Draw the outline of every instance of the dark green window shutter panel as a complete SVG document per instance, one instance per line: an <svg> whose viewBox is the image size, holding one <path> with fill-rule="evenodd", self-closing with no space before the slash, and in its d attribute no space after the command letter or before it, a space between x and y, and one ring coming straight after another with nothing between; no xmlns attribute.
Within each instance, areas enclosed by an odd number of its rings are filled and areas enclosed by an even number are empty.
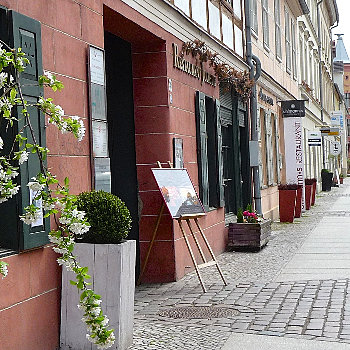
<svg viewBox="0 0 350 350"><path fill-rule="evenodd" d="M202 203L206 210L210 209L209 208L209 195L208 172L208 167L207 144L207 138L206 115L205 100L205 96L202 92L196 91L196 116L197 138L197 151L199 179L199 193Z"/></svg>
<svg viewBox="0 0 350 350"><path fill-rule="evenodd" d="M5 19L7 24L5 33L4 30L5 26L1 25L1 35L10 46L16 48L21 47L27 55L30 62L21 76L22 89L25 100L31 103L37 102L39 97L43 95L43 89L38 86L37 82L39 75L43 73L42 64L41 27L40 22L18 13L14 11L8 11L0 9L0 20ZM0 227L0 245L17 250L23 250L41 246L48 243L49 219L44 219L42 225L35 226L27 225L20 221L18 216L24 213L24 208L30 204L30 197L29 188L26 186L29 181L41 171L39 162L36 155L31 154L27 162L20 166L20 174L18 178L21 188L15 199L9 200L8 205L4 208L0 207L0 213L4 212L12 224L7 229L7 233ZM31 117L31 121L35 134L42 146L46 146L45 127L45 116L33 107L28 108ZM16 134L24 125L25 121L21 117L15 130ZM28 129L27 128L24 137L28 137L28 142L33 143ZM6 139L12 136L6 134ZM16 112L20 115L20 109ZM12 237L5 237L10 234Z"/></svg>
<svg viewBox="0 0 350 350"><path fill-rule="evenodd" d="M223 207L225 205L224 194L223 171L223 161L222 138L222 133L220 117L220 101L216 99L215 104L215 111L216 133L216 139L217 161L217 189L218 203L219 207Z"/></svg>

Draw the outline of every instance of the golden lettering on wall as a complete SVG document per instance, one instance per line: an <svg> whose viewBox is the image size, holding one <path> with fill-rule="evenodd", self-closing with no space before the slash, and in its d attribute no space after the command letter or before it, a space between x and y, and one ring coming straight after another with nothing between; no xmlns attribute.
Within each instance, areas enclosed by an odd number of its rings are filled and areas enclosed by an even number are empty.
<svg viewBox="0 0 350 350"><path fill-rule="evenodd" d="M199 66L192 63L186 60L178 54L178 46L174 43L172 44L173 48L173 66L178 69L196 78L201 81L201 85L204 82L215 87L216 85L216 77L208 72L204 70L203 65L201 62Z"/></svg>

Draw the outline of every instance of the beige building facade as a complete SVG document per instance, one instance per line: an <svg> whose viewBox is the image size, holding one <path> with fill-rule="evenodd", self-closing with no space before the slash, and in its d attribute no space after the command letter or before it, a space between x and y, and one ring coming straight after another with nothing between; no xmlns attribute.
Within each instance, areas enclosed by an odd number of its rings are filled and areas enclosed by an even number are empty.
<svg viewBox="0 0 350 350"><path fill-rule="evenodd" d="M336 93L333 82L331 38L331 28L339 19L336 2L332 0L325 0L321 2L314 0L307 0L307 4L310 12L298 18L299 61L300 73L298 80L299 84L299 98L305 100L305 107L306 114L303 120L304 152L304 172L305 178L316 178L320 180L321 171L324 167L333 171L334 165L330 152L331 144L335 140L334 136L322 136L322 146L310 146L308 142L308 136L310 132L319 131L322 125L331 126L331 112L337 110L336 106L334 102ZM318 183L320 187L320 181Z"/></svg>
<svg viewBox="0 0 350 350"><path fill-rule="evenodd" d="M303 1L282 0L252 0L251 5L252 17L252 39L253 53L260 58L262 69L262 73L257 83L259 132L261 193L262 199L262 209L264 216L273 219L277 219L279 214L279 207L278 184L285 181L284 132L280 101L297 99L299 92L298 83L299 67L297 43L297 18L303 14L307 9Z"/></svg>

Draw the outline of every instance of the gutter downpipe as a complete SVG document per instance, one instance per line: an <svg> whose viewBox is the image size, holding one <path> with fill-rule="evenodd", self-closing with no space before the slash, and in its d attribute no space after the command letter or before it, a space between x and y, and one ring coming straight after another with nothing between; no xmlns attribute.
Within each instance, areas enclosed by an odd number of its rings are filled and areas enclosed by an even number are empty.
<svg viewBox="0 0 350 350"><path fill-rule="evenodd" d="M321 43L321 30L320 25L321 27L320 12L319 8L320 4L325 0L319 0L317 3L317 16L318 36L318 46L319 66L319 74L320 90L320 94L321 114L321 119L322 123L324 121L323 110L324 110L323 103L323 81L322 77L321 48L322 50ZM322 156L323 168L327 167L326 166L325 157L325 146L324 139L322 136Z"/></svg>
<svg viewBox="0 0 350 350"><path fill-rule="evenodd" d="M250 68L250 78L255 80L250 98L250 105L251 127L251 141L255 141L258 142L258 138L259 132L258 133L257 112L257 103L256 82L259 78L261 74L261 63L258 57L252 54L251 28L250 17L250 0L244 0L245 16L246 44L246 61ZM260 175L259 166L252 166L253 174L253 179L254 197L255 209L258 214L262 214L261 196L260 181Z"/></svg>
<svg viewBox="0 0 350 350"><path fill-rule="evenodd" d="M331 62L331 67L332 81L333 101L333 109L335 112L335 91L336 89L334 81L334 57L332 57ZM336 22L333 26L331 26L329 30L330 36L330 46L332 49L332 30L337 27L338 27L339 23L339 22L338 18ZM343 142L343 136L341 132L340 139L340 140L342 152L343 154L343 146L342 148ZM334 167L337 168L337 161L335 157L334 162ZM341 153L342 158L341 159L341 164L343 164L343 157ZM331 48L331 55L332 53L333 52ZM341 166L341 170L342 172L342 168Z"/></svg>

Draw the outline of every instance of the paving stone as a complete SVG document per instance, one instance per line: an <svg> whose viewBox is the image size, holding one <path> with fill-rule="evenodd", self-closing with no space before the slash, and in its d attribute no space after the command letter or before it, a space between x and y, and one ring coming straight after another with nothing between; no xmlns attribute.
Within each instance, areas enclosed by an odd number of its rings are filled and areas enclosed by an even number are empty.
<svg viewBox="0 0 350 350"><path fill-rule="evenodd" d="M278 282L274 281L281 268L293 257L318 222L320 216L325 215L337 198L334 194L339 193L343 189L335 189L331 195L325 193L318 200L318 206L311 209L309 216L301 219L296 225L272 224L273 238L265 248L258 253L239 253L227 252L219 256L218 260L229 283L228 287L223 285L215 269L210 268L201 270L208 292L204 294L194 272L187 275L180 282L136 287L135 310L134 344L129 350L153 349L220 350L231 332L291 337L339 342L350 344L350 298L349 279ZM176 306L188 306L219 305L237 308L241 312L238 316L216 319L175 319L160 317L158 312Z"/></svg>

